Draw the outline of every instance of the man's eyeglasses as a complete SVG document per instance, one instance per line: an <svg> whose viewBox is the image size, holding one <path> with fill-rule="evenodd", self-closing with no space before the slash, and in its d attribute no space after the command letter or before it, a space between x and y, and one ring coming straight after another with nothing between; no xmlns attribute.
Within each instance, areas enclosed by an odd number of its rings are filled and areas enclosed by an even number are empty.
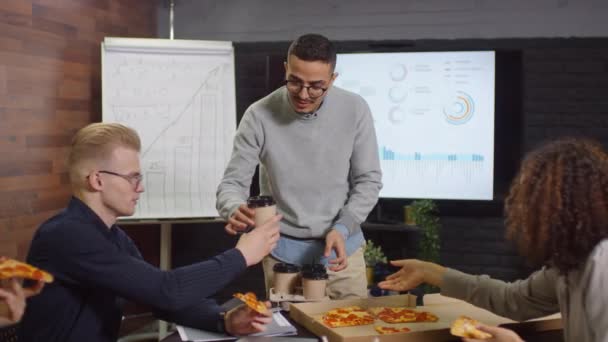
<svg viewBox="0 0 608 342"><path fill-rule="evenodd" d="M285 83L287 89L290 93L297 94L301 92L303 88L306 89L308 96L312 99L318 98L323 95L328 88L325 88L315 85L304 86L303 82L292 80L286 80Z"/></svg>
<svg viewBox="0 0 608 342"><path fill-rule="evenodd" d="M136 189L138 188L141 183L143 179L143 175L139 174L132 174L126 175L110 171L104 170L100 170L99 173L103 173L113 175L119 177L120 177L126 180Z"/></svg>

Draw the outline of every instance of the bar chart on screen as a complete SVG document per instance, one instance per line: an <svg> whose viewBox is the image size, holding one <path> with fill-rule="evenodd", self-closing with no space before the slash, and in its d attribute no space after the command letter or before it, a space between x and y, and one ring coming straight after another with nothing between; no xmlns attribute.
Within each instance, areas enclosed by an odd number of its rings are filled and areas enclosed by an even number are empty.
<svg viewBox="0 0 608 342"><path fill-rule="evenodd" d="M466 198L491 197L492 193L491 179L487 168L493 168L485 160L483 155L471 153L427 153L415 152L410 154L398 153L383 146L380 152L380 160L383 173L383 180L385 184L391 184L390 188L385 189L383 193L384 197L395 197L403 192L403 188L407 188L410 193L419 198L434 197L450 198L450 193L455 198Z"/></svg>

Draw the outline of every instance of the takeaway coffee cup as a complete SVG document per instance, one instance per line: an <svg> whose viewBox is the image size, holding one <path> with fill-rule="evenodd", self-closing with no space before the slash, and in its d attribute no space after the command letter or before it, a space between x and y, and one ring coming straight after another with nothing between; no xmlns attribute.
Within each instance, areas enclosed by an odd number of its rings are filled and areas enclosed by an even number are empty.
<svg viewBox="0 0 608 342"><path fill-rule="evenodd" d="M260 226L276 215L276 205L274 199L270 196L255 196L251 197L247 200L247 204L249 208L254 209L255 213L254 221L256 227Z"/></svg>
<svg viewBox="0 0 608 342"><path fill-rule="evenodd" d="M312 265L306 265L302 272L302 280L303 294L306 299L313 300L318 300L323 299L326 295L326 287L327 283L328 275L324 266L320 264L314 264Z"/></svg>
<svg viewBox="0 0 608 342"><path fill-rule="evenodd" d="M295 293L295 288L299 278L300 273L300 269L297 265L286 263L278 263L273 266L274 276L273 283L274 281L274 292L281 294L291 294Z"/></svg>

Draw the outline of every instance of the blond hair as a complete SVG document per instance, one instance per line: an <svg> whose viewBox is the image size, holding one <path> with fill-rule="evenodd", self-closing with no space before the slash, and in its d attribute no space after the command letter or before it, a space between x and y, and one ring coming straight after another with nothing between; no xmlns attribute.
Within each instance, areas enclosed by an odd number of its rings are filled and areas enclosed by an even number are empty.
<svg viewBox="0 0 608 342"><path fill-rule="evenodd" d="M126 126L116 123L94 123L86 126L78 131L71 141L71 149L68 158L67 164L70 180L73 186L77 186L84 181L84 171L83 166L92 161L104 161L109 159L115 148L122 147L132 149L138 152L141 150L141 141L136 131Z"/></svg>

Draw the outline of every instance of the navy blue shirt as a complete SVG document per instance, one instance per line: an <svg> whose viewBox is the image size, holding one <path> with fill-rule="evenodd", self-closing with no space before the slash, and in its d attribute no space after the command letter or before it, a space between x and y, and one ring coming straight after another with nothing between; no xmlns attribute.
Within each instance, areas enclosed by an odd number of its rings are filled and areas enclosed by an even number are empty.
<svg viewBox="0 0 608 342"><path fill-rule="evenodd" d="M67 208L41 225L34 236L26 261L55 275L55 281L47 285L39 295L29 298L24 316L19 328L19 341L26 342L32 341L95 342L116 341L122 316L123 302L127 299L153 307L159 318L180 324L208 330L218 330L218 316L222 310L216 302L207 298L225 286L246 268L246 261L239 250L232 249L206 261L164 272L145 262L131 239L116 224L110 228L84 203L76 198L72 198Z"/></svg>

